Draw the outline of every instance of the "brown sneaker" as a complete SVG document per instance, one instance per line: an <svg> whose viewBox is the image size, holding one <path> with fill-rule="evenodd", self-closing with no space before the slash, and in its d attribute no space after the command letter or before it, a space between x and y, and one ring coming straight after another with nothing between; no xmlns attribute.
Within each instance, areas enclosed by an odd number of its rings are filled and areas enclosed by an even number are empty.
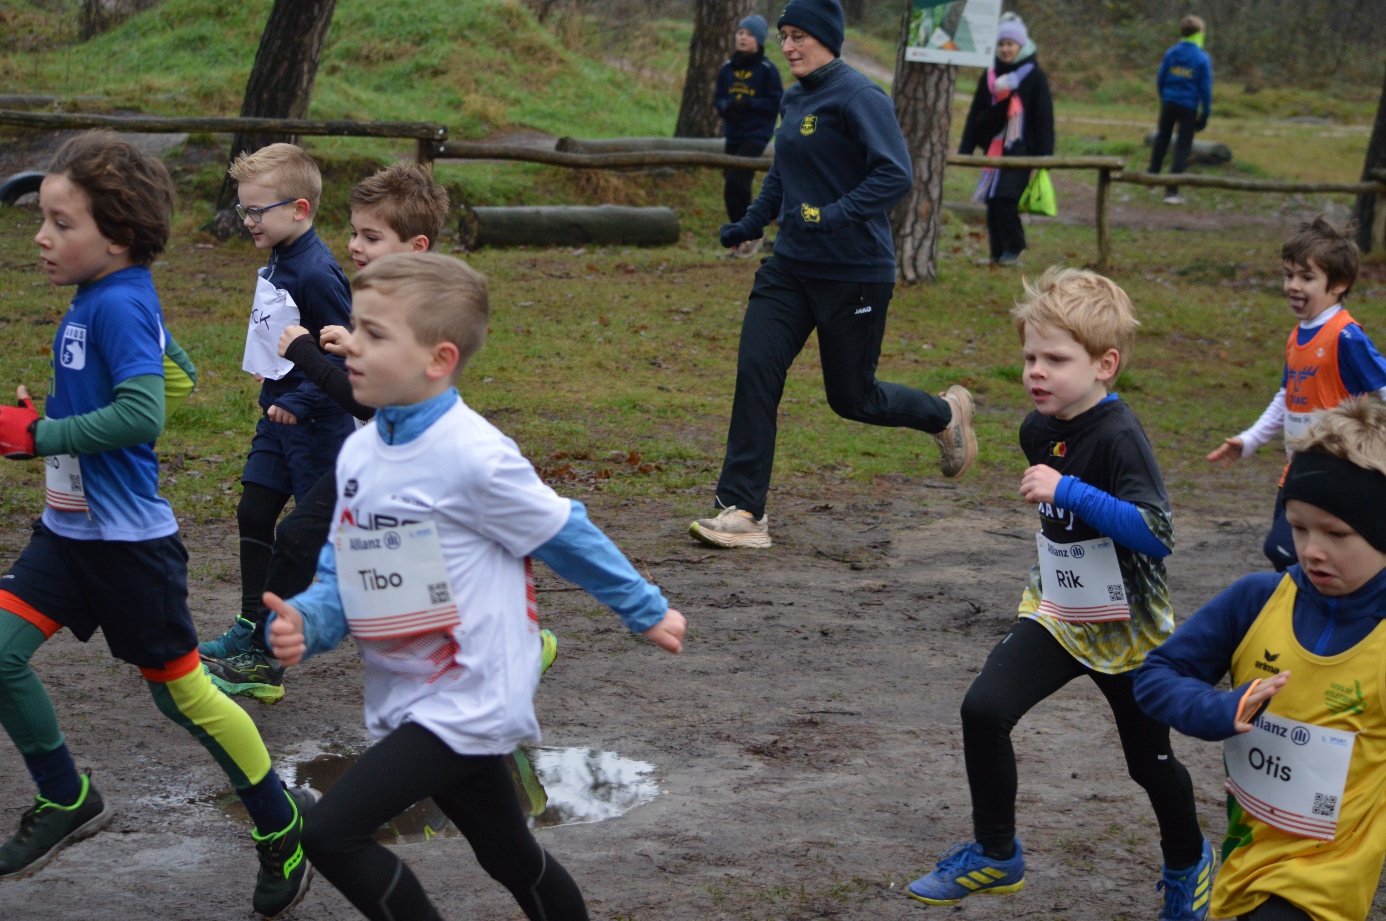
<svg viewBox="0 0 1386 921"><path fill-rule="evenodd" d="M697 519L689 525L689 534L700 542L713 546L724 547L770 548L772 544L768 529L768 515L757 520L749 513L732 506L723 510L714 518Z"/></svg>
<svg viewBox="0 0 1386 921"><path fill-rule="evenodd" d="M941 454L940 461L941 471L944 476L951 478L960 476L967 470L976 458L977 444L973 427L974 403L970 392L962 385L952 385L941 396L949 405L952 411L951 421L946 429L934 436L939 445Z"/></svg>

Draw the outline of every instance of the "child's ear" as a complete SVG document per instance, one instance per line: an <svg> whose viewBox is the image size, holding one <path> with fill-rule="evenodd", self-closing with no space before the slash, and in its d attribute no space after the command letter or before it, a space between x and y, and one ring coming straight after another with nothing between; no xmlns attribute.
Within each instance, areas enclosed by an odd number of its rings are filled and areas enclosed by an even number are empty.
<svg viewBox="0 0 1386 921"><path fill-rule="evenodd" d="M429 238L426 235L418 234L406 242L409 247L411 252L422 253L428 251L430 244Z"/></svg>
<svg viewBox="0 0 1386 921"><path fill-rule="evenodd" d="M108 240L108 254L114 256L123 256L128 254L130 249L130 245L116 243Z"/></svg>
<svg viewBox="0 0 1386 921"><path fill-rule="evenodd" d="M452 377L459 363L460 353L458 348L454 343L445 341L439 343L433 347L429 364L426 370L426 376L430 379L435 380Z"/></svg>
<svg viewBox="0 0 1386 921"><path fill-rule="evenodd" d="M294 221L301 221L311 217L311 206L307 200L300 198L295 201L293 205L294 209Z"/></svg>
<svg viewBox="0 0 1386 921"><path fill-rule="evenodd" d="M1120 354L1117 349L1113 348L1107 350L1099 359L1099 365L1097 375L1098 379L1105 384L1109 383L1115 379L1119 373L1121 362Z"/></svg>

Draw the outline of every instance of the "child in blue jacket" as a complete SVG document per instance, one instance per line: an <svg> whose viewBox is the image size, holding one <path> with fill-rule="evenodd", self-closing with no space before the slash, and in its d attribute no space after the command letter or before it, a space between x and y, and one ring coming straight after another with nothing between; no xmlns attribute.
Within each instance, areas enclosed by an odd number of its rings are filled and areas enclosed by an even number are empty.
<svg viewBox="0 0 1386 921"><path fill-rule="evenodd" d="M1174 151L1171 175L1185 172L1192 146L1194 133L1206 127L1211 108L1212 82L1212 68L1210 58L1203 49L1205 24L1200 17L1189 15L1180 22L1181 39L1164 53L1157 78L1161 106L1156 137L1153 146L1149 172L1159 173L1166 155L1175 126L1179 129ZM1168 185L1164 200L1166 204L1183 204L1176 185Z"/></svg>
<svg viewBox="0 0 1386 921"><path fill-rule="evenodd" d="M763 153L774 132L783 93L783 85L777 68L765 58L764 46L768 33L768 23L759 15L750 15L737 24L733 56L721 66L716 82L715 105L724 122L725 151L728 155L758 157ZM752 200L753 170L725 170L724 197L729 223L743 219ZM761 240L745 241L730 252L736 256L749 256L760 250Z"/></svg>

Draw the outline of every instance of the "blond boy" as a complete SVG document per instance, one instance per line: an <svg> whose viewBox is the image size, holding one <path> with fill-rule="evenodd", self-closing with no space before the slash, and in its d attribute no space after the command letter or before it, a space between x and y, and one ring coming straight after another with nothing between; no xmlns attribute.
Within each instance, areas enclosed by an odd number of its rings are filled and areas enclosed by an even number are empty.
<svg viewBox="0 0 1386 921"><path fill-rule="evenodd" d="M317 582L287 603L267 592L264 600L275 613L268 630L274 652L287 666L336 646L350 632L365 664L367 728L380 741L353 766L322 802L322 821L307 831L306 847L315 866L362 912L373 918L387 898L393 918L437 917L420 883L396 855L369 842L380 822L425 796L432 796L467 838L485 869L510 890L527 917L586 918L581 892L559 863L541 849L528 829L502 756L539 735L532 699L540 671L540 642L529 557L539 559L610 606L629 627L671 653L681 650L685 620L588 519L582 504L561 498L545 485L511 441L463 402L453 382L487 335L488 303L485 279L457 259L433 254L403 254L375 260L354 279L356 328L346 341L347 365L356 400L379 407L375 422L349 439L338 462L334 534L320 558Z"/></svg>
<svg viewBox="0 0 1386 921"><path fill-rule="evenodd" d="M908 886L911 897L929 904L950 905L975 892L1013 893L1024 886L1024 861L1016 830L1017 767L1010 732L1027 711L1075 678L1086 676L1098 686L1112 708L1130 776L1145 790L1156 813L1165 865L1158 886L1166 891L1162 919L1203 921L1213 858L1199 828L1189 775L1170 750L1169 730L1136 707L1131 675L1174 628L1163 562L1174 542L1169 503L1152 449L1133 411L1110 390L1130 356L1138 323L1126 292L1105 277L1086 271L1049 269L1036 287L1026 283L1026 299L1012 314L1024 353L1023 383L1036 409L1021 423L1020 443L1030 465L1020 480L1020 495L1039 511L1038 558L1020 603L1018 622L992 651L961 705L967 776L972 796L974 840L958 845L942 857L934 871Z"/></svg>
<svg viewBox="0 0 1386 921"><path fill-rule="evenodd" d="M1361 921L1368 916L1386 856L1386 719L1380 703L1386 693L1386 632L1379 627L1386 614L1386 410L1375 396L1356 397L1321 414L1307 434L1289 442L1294 452L1283 483L1284 505L1299 562L1283 574L1259 573L1243 577L1193 615L1147 661L1136 677L1136 696L1147 713L1183 732L1210 741L1223 740L1229 792L1228 827L1212 898L1212 916L1260 921ZM1230 675L1231 690L1221 690L1221 678Z"/></svg>

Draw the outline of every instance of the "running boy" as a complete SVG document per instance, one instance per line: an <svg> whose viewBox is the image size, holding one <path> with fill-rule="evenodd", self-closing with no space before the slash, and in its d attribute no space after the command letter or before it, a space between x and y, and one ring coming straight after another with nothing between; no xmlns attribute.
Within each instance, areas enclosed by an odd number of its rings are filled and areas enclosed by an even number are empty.
<svg viewBox="0 0 1386 921"><path fill-rule="evenodd" d="M159 495L154 441L165 422L162 314L148 266L167 244L175 190L162 162L107 132L90 132L67 141L58 151L40 189L41 227L35 238L44 268L53 284L78 287L54 340L51 390L42 419L22 386L19 407L0 407L0 453L12 458L47 457L47 505L24 552L0 581L0 721L19 751L38 789L35 805L23 814L18 831L0 847L0 878L23 878L39 870L64 847L98 832L113 816L88 775L77 772L50 698L28 663L37 649L64 626L85 642L99 626L114 657L139 667L161 712L193 734L222 766L252 818L261 867L253 899L254 910L272 918L284 912L306 893L310 872L301 847L302 812L314 801L310 791L284 790L251 718L212 687L198 660L195 631L186 601L186 556L169 503Z"/></svg>
<svg viewBox="0 0 1386 921"><path fill-rule="evenodd" d="M250 696L271 703L283 698L283 667L269 654L262 628L269 612L258 599L264 590L286 597L306 589L312 580L319 551L327 540L331 514L336 495L335 467L329 466L315 484L295 504L293 511L280 522L274 535L273 550L251 612L243 611L223 635L198 645L215 684L227 694ZM449 208L447 191L435 182L428 168L399 162L361 181L350 193L351 229L348 251L359 270L373 259L390 253L423 252L431 249L441 234ZM319 346L319 336L304 325L293 324L285 327L276 344L277 353L344 411L363 422L371 418L375 409L355 402L340 358L329 357ZM321 340L331 348L348 333L344 327L332 325L320 330Z"/></svg>
<svg viewBox="0 0 1386 921"><path fill-rule="evenodd" d="M1165 867L1158 886L1166 891L1161 918L1181 921L1206 918L1213 855L1199 828L1190 776L1171 751L1168 728L1145 715L1136 704L1131 683L1135 669L1174 629L1163 563L1174 542L1169 503L1150 444L1130 407L1107 390L1129 359L1138 323L1126 292L1106 278L1087 271L1049 269L1011 314L1023 345L1024 383L1035 407L1020 426L1020 444L1030 464L1020 482L1020 495L1039 510L1038 558L1019 606L1019 620L991 653L962 704L965 762L972 798L975 841L960 844L942 856L935 871L909 884L909 895L928 904L953 904L976 892L1010 893L1024 887L1024 858L1015 831L1017 768L1010 733L1023 714L1073 679L1085 675L1094 681L1112 708L1130 776L1145 789L1157 816Z"/></svg>
<svg viewBox="0 0 1386 921"><path fill-rule="evenodd" d="M489 311L485 279L458 259L431 254L390 255L368 265L354 280L356 328L346 342L348 370L356 400L380 407L373 424L349 439L337 464L338 493L333 539L322 550L316 584L287 602L266 592L271 649L287 665L336 646L350 632L365 662L367 728L380 742L362 756L311 814L304 845L315 865L368 919L438 918L418 881L393 851L372 842L379 825L426 796L432 796L472 845L483 868L510 890L528 918L567 921L588 918L582 896L567 872L540 848L528 829L502 756L539 735L532 700L539 674L537 613L529 557L537 557L611 606L629 627L672 653L681 650L685 621L587 518L583 505L562 499L543 483L513 443L462 402L453 381L485 339Z"/></svg>
<svg viewBox="0 0 1386 921"><path fill-rule="evenodd" d="M315 163L298 146L276 143L237 157L228 172L239 184L237 211L259 250L270 250L269 264L258 273L242 368L263 381L259 401L261 411L242 476L243 493L237 509L242 592L240 617L255 622L274 546L276 522L290 498L303 503L310 488L331 468L342 442L354 428L353 418L277 351L280 335L290 324L304 327L316 338L324 326L349 324L351 294L344 273L312 227L321 192L321 175ZM235 631L200 648L205 654L221 659L244 655L238 664L260 699L273 703L284 691L271 680L277 665Z"/></svg>
<svg viewBox="0 0 1386 921"><path fill-rule="evenodd" d="M1243 577L1197 612L1151 655L1135 678L1137 700L1151 716L1199 739L1224 740L1229 824L1211 900L1213 917L1275 921L1362 921L1368 915L1386 857L1386 633L1379 625L1386 616L1386 409L1373 397L1357 397L1323 413L1307 435L1291 440L1294 451L1282 488L1299 562L1283 574L1260 573ZM1230 672L1231 691L1213 687Z"/></svg>
<svg viewBox="0 0 1386 921"><path fill-rule="evenodd" d="M1207 456L1207 460L1225 468L1283 432L1287 442L1308 432L1319 412L1332 408L1349 397L1378 391L1386 397L1386 363L1360 325L1348 314L1342 302L1355 282L1359 264L1359 249L1351 236L1319 216L1311 223L1303 223L1282 248L1285 293L1298 323L1287 339L1281 387L1254 426L1226 440ZM1283 495L1277 492L1271 529L1262 550L1278 572L1296 562L1293 537L1285 515Z"/></svg>

